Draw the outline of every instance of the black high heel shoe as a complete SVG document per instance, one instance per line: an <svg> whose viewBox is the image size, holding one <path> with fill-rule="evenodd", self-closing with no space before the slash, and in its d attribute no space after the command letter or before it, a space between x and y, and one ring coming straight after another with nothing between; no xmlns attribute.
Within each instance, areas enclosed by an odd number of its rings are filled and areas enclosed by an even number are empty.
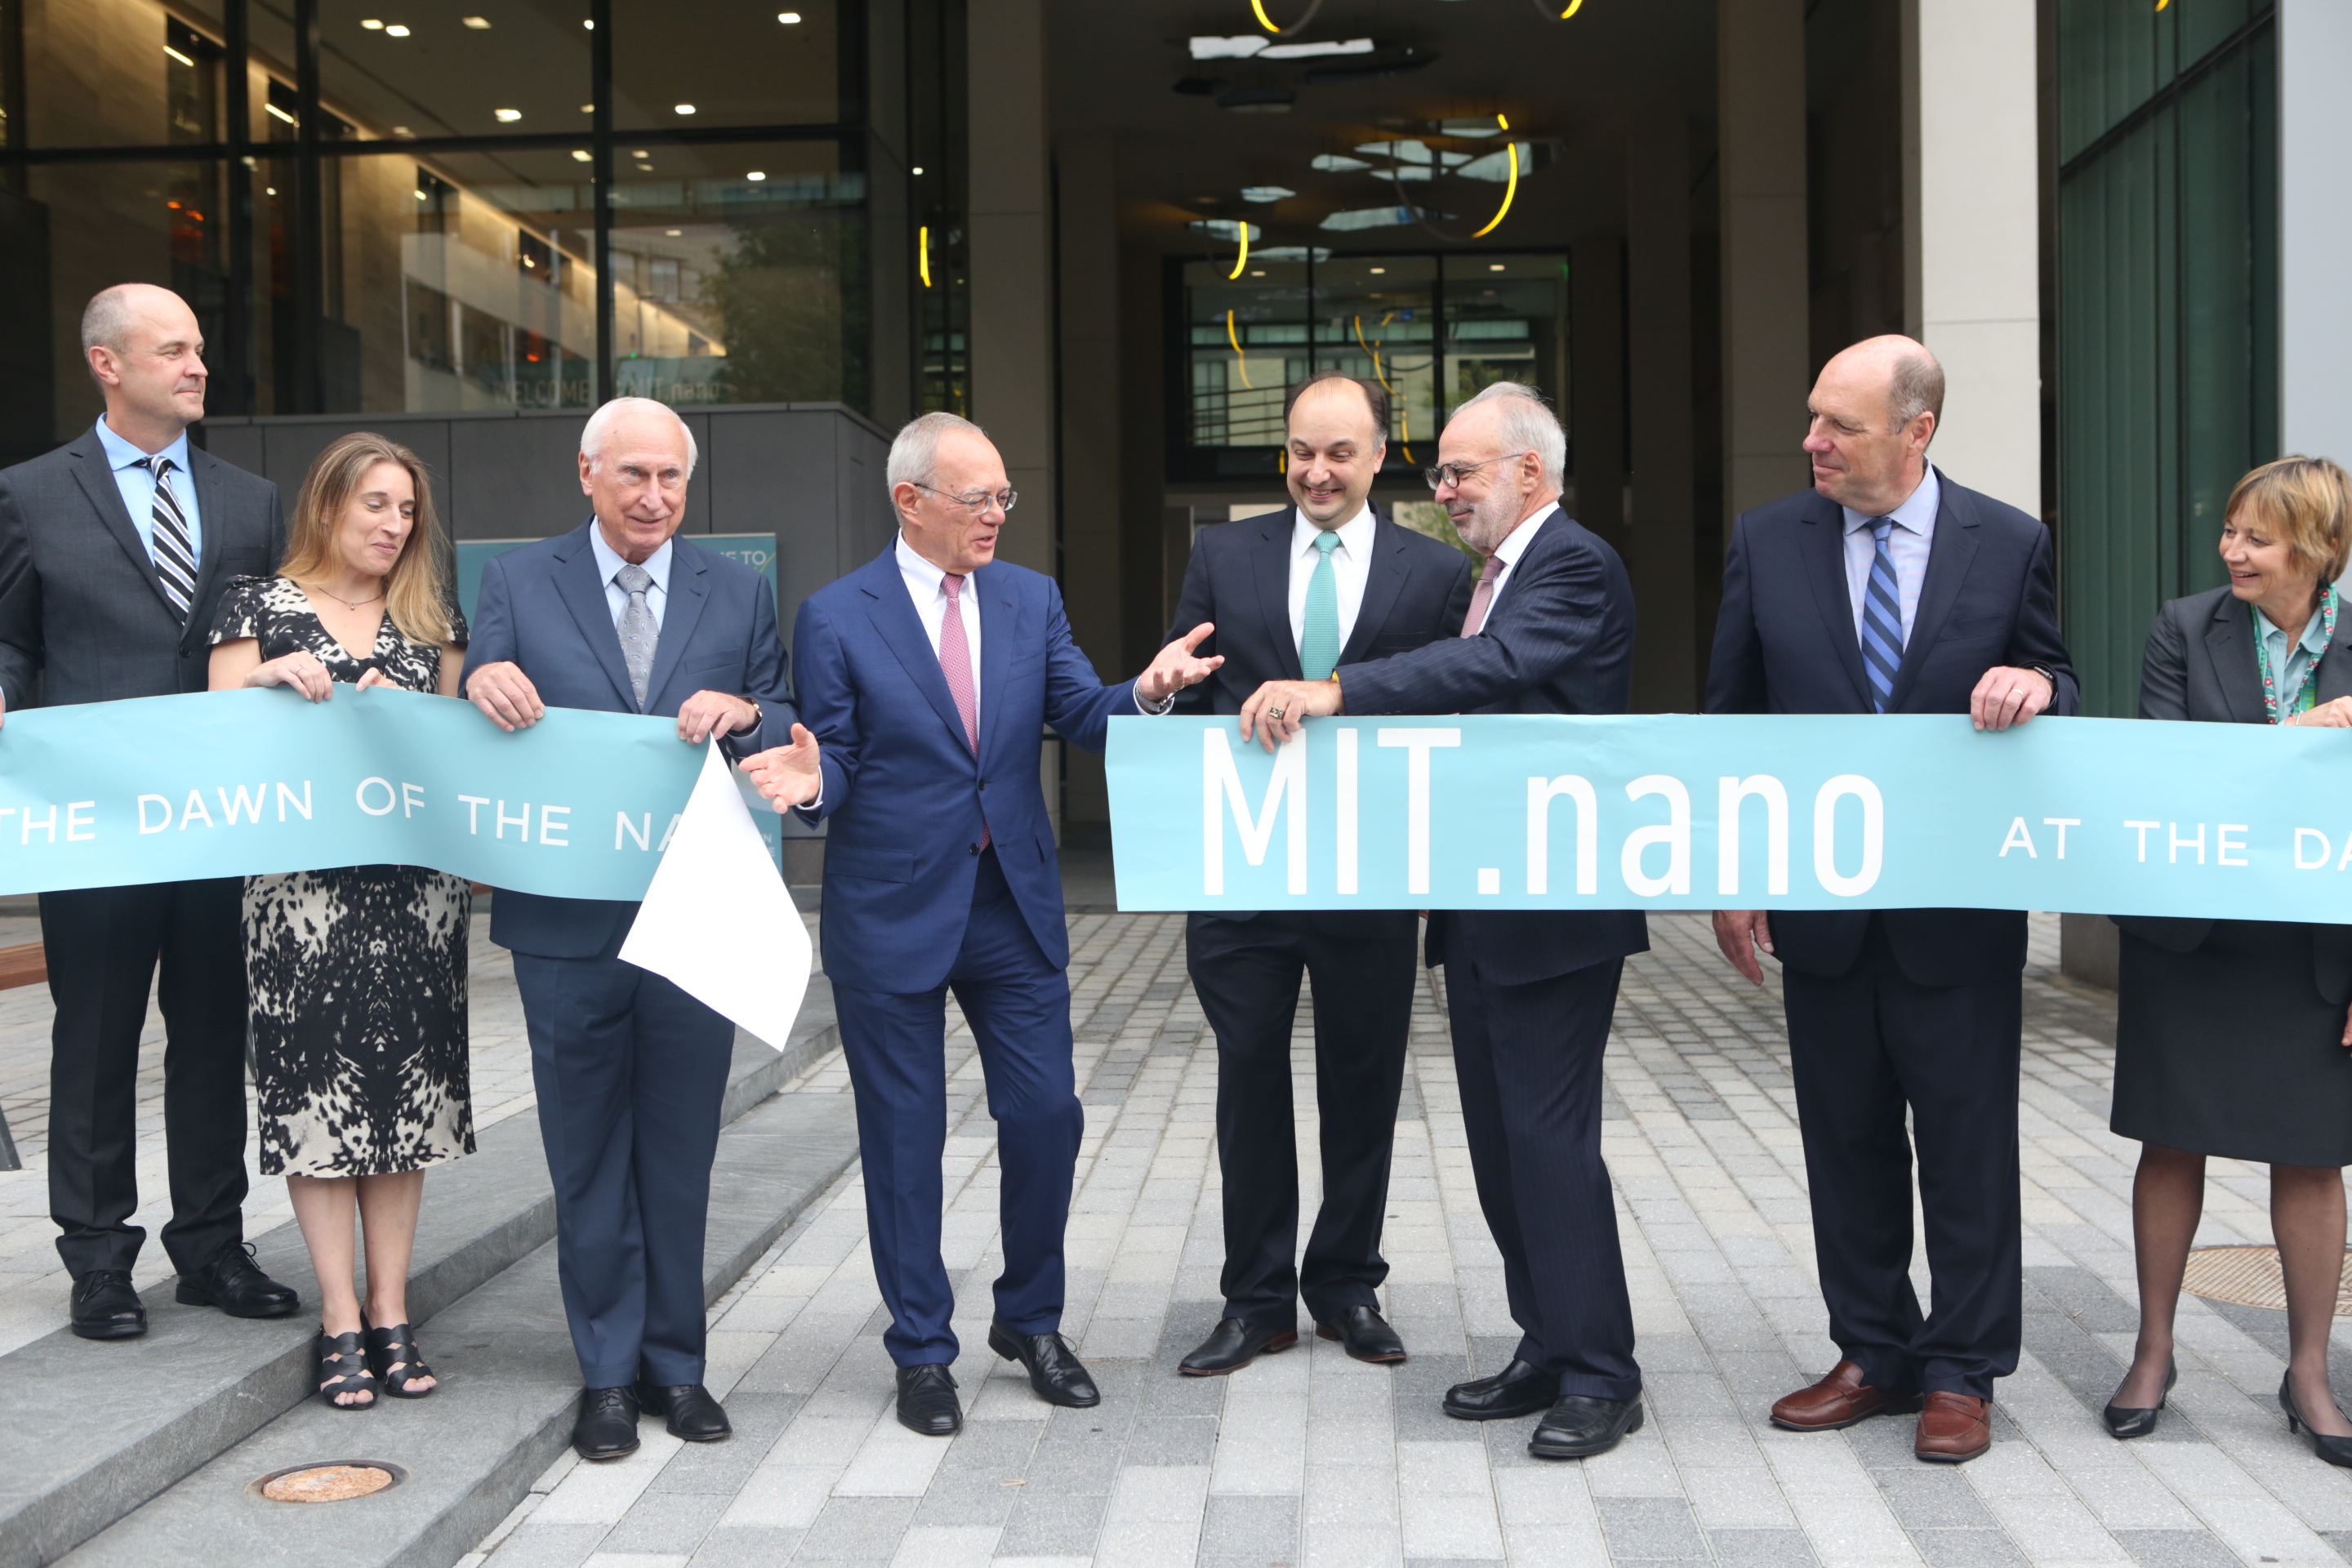
<svg viewBox="0 0 2352 1568"><path fill-rule="evenodd" d="M361 1333L354 1331L333 1336L321 1331L313 1345L319 1373L318 1394L330 1407L342 1411L363 1411L373 1409L378 1401L379 1385L368 1368ZM364 1401L347 1404L338 1399L340 1394L368 1394Z"/></svg>
<svg viewBox="0 0 2352 1568"><path fill-rule="evenodd" d="M2315 1455L2331 1465L2352 1468L2352 1437L2328 1436L2309 1429L2294 1397L2291 1384L2291 1374L2283 1374L2279 1394L2279 1402L2288 1419L2291 1434L2302 1431L2310 1443Z"/></svg>
<svg viewBox="0 0 2352 1568"><path fill-rule="evenodd" d="M2156 1429L2170 1392L2177 1382L2177 1362L2170 1363L2158 1401L2152 1408L2123 1407L2111 1402L2102 1410L2102 1418L2112 1436L2119 1440L2127 1440L2147 1436Z"/></svg>
<svg viewBox="0 0 2352 1568"><path fill-rule="evenodd" d="M421 1356L413 1330L405 1322L383 1327L367 1327L364 1331L364 1352L368 1369L388 1396L400 1399L419 1399L429 1396L438 1384L413 1391L406 1386L412 1382L436 1376Z"/></svg>

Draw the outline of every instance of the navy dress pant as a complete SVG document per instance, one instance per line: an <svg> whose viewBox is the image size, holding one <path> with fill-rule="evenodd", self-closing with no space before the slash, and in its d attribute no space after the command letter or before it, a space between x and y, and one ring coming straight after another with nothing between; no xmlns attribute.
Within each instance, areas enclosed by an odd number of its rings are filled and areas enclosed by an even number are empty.
<svg viewBox="0 0 2352 1568"><path fill-rule="evenodd" d="M999 1140L1001 1231L1006 1267L994 1284L994 1315L1021 1335L1058 1331L1065 1295L1064 1237L1084 1116L1075 1089L1067 980L1033 937L991 848L981 855L973 900L959 952L943 984L925 992L899 993L835 986L835 1005L856 1099L871 1251L880 1292L893 1320L883 1339L898 1366L951 1363L960 1346L951 1327L954 1291L940 1253L946 1103L943 1010L950 991L974 1033Z"/></svg>
<svg viewBox="0 0 2352 1568"><path fill-rule="evenodd" d="M706 1318L704 1243L709 1185L735 1031L732 1023L660 976L614 958L549 958L511 954L530 1037L539 1120L557 1205L560 1283L584 1387L614 1387L644 1378L664 1386L703 1383Z"/></svg>
<svg viewBox="0 0 2352 1568"><path fill-rule="evenodd" d="M1301 1296L1315 1321L1333 1321L1356 1306L1377 1306L1376 1289L1389 1271L1380 1250L1415 978L1417 921L1411 910L1339 914L1267 912L1244 921L1196 913L1188 921L1188 969L1218 1049L1216 1123L1223 1190L1224 1315L1268 1328L1294 1329ZM1302 976L1312 985L1322 1198L1301 1262L1297 1249L1299 1194L1292 1081L1292 1031Z"/></svg>
<svg viewBox="0 0 2352 1568"><path fill-rule="evenodd" d="M1446 995L1467 1139L1481 1207L1504 1260L1508 1306L1524 1334L1515 1358L1559 1375L1559 1392L1621 1401L1639 1394L1641 1378L1611 1183L1601 1154L1602 1060L1623 963L1617 958L1529 984L1498 984L1480 974L1475 958L1447 958Z"/></svg>
<svg viewBox="0 0 2352 1568"><path fill-rule="evenodd" d="M2015 972L1987 984L1923 986L1906 977L1874 917L1859 959L1846 973L1830 979L1784 968L1785 1005L1821 1277L1832 1338L1872 1385L1899 1393L1943 1391L1990 1398L1994 1379L2015 1371L2021 1340L2019 1095L2021 981ZM1916 1142L1918 1192L1932 1279L1931 1309L1923 1316L1909 1274L1914 1251L1912 1184Z"/></svg>

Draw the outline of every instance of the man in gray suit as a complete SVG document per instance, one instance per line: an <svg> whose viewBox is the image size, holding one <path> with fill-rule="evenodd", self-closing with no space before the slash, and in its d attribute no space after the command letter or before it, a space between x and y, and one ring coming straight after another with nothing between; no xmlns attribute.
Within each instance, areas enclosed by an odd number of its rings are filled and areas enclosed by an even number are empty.
<svg viewBox="0 0 2352 1568"><path fill-rule="evenodd" d="M93 429L49 454L0 472L0 710L200 691L207 686L210 632L220 594L232 576L271 573L282 551L285 529L276 487L190 446L186 427L203 416L206 375L197 320L181 297L159 287L130 283L101 291L88 305L80 330L85 360L107 405ZM130 1273L145 1232L130 1221L137 1205L134 1163L139 1039L159 961L166 1036L164 1110L173 1212L162 1237L179 1275L176 1300L246 1317L281 1317L299 1309L295 1292L263 1275L243 1241L246 1007L240 879L223 879L44 893L39 903L54 1012L48 1191L62 1259L72 1277L71 1329L85 1339L120 1339L144 1333L147 1321Z"/></svg>

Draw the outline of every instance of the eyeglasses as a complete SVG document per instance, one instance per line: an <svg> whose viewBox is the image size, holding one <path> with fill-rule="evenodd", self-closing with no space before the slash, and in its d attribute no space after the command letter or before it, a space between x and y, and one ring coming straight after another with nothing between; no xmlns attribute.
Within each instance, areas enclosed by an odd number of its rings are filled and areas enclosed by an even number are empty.
<svg viewBox="0 0 2352 1568"><path fill-rule="evenodd" d="M1444 464L1423 469L1424 477L1433 491L1447 486L1458 487L1468 475L1494 463L1529 455L1525 451L1500 455L1478 462Z"/></svg>
<svg viewBox="0 0 2352 1568"><path fill-rule="evenodd" d="M967 495L954 495L919 481L908 481L916 488L954 501L967 508L974 517L982 516L992 506L1009 514L1017 502L1017 491L1010 488L997 492L981 491Z"/></svg>

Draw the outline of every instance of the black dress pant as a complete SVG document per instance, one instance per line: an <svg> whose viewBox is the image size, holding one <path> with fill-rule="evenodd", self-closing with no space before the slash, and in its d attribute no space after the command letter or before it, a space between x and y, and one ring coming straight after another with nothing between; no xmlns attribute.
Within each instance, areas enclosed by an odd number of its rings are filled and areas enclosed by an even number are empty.
<svg viewBox="0 0 2352 1568"><path fill-rule="evenodd" d="M40 911L54 1019L48 1156L50 1208L60 1233L58 1247L68 1273L131 1268L146 1232L129 1221L138 1204L135 1170L139 1044L160 959L159 1000L166 1029L163 1106L173 1214L161 1237L176 1268L194 1272L242 1237L241 1205L247 1190L244 1072L247 1008L239 878L42 893Z"/></svg>
<svg viewBox="0 0 2352 1568"><path fill-rule="evenodd" d="M1408 910L1335 916L1281 912L1239 921L1196 913L1188 923L1188 968L1218 1048L1217 1130L1223 1187L1225 1315L1268 1327L1295 1328L1299 1297L1315 1321L1331 1321L1355 1306L1371 1306L1389 1269L1380 1249L1416 969L1416 918ZM1290 1041L1302 975L1312 987L1323 1196L1301 1265L1297 1262L1299 1205Z"/></svg>
<svg viewBox="0 0 2352 1568"><path fill-rule="evenodd" d="M1559 1392L1622 1401L1640 1394L1641 1378L1611 1183L1601 1152L1602 1060L1623 963L1615 958L1529 984L1500 984L1481 974L1475 956L1448 957L1445 967L1448 1006L1466 1136L1482 1210L1504 1260L1508 1306L1523 1334L1516 1358L1559 1375Z"/></svg>
<svg viewBox="0 0 2352 1568"><path fill-rule="evenodd" d="M2019 1090L2021 983L2015 972L1982 984L1924 986L1906 977L1875 918L1859 957L1849 972L1831 979L1784 969L1784 994L1821 1279L1833 1341L1873 1385L1899 1393L1945 1391L1985 1397L2018 1363L2021 1330ZM1912 1168L1914 1143L1933 1296L1924 1317L1909 1276L1913 1249Z"/></svg>

